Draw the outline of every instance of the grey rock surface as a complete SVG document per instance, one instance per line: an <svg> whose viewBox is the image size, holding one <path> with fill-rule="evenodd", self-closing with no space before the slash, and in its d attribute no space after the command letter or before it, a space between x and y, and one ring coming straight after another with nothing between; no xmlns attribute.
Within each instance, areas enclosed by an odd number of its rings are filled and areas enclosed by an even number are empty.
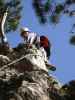
<svg viewBox="0 0 75 100"><path fill-rule="evenodd" d="M23 45L20 44L17 48L13 48L12 52L11 53L9 49L9 53L8 53L2 57L5 57L2 61L7 58L6 57L6 55L9 59L9 62L7 59L7 63L4 63L4 65L0 65L1 66L0 69L0 100L63 100L60 94L60 91L59 91L61 87L61 85L59 85L57 80L53 77L48 75L48 70L45 64L43 58L42 60L42 56L41 52L34 47L30 49L28 49Z"/></svg>

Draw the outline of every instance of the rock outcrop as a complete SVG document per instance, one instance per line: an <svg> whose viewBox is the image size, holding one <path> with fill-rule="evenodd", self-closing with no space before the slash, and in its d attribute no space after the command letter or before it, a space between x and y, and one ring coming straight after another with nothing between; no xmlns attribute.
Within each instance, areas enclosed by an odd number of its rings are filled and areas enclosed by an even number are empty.
<svg viewBox="0 0 75 100"><path fill-rule="evenodd" d="M8 48L7 51L9 52L3 51L7 53L5 54L4 55L1 51L0 60L1 58L0 63L0 100L67 100L64 95L62 91L63 90L61 84L59 84L59 80L58 82L53 76L48 74L48 70L47 66L46 66L44 61L43 56L40 50L38 50L34 45L33 47L28 49L25 44L19 44L18 47L11 49Z"/></svg>

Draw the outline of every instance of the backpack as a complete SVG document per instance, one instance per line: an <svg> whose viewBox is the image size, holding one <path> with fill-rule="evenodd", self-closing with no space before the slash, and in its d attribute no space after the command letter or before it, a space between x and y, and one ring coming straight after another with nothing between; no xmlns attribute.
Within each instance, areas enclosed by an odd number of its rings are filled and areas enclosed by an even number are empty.
<svg viewBox="0 0 75 100"><path fill-rule="evenodd" d="M48 59L49 59L51 52L50 54L51 44L50 42L46 36L42 35L41 37L40 35L40 47L43 47L45 50L47 54Z"/></svg>

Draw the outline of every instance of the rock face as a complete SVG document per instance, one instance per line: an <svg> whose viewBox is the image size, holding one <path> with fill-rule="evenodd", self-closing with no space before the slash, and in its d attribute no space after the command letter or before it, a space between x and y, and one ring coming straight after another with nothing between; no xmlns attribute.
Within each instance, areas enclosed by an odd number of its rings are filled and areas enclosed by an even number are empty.
<svg viewBox="0 0 75 100"><path fill-rule="evenodd" d="M45 64L43 57L43 56L40 50L36 50L38 49L33 46L33 47L29 49L24 45L26 44L20 44L20 45L12 50L7 49L9 50L8 51L5 55L1 53L0 68L0 100L66 100L63 95L61 92L60 94L61 86L57 80L52 76L51 77L48 73L48 69Z"/></svg>

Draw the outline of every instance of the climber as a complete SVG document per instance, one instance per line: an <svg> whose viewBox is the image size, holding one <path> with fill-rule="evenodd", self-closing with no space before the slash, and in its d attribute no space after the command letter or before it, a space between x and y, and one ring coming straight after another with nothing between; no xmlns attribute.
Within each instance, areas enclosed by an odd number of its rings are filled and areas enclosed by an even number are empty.
<svg viewBox="0 0 75 100"><path fill-rule="evenodd" d="M33 43L38 49L40 46L40 38L36 33L32 32L30 32L30 30L26 27L22 28L21 29L21 37L25 38L24 39L24 41L27 45L28 43L28 47L31 47Z"/></svg>
<svg viewBox="0 0 75 100"><path fill-rule="evenodd" d="M33 44L42 52L42 55L44 59L45 63L47 67L54 71L55 69L56 68L52 65L48 64L48 61L50 54L50 50L49 52L50 48L50 45L48 39L44 36L39 36L35 33L34 32L30 32L30 30L26 27L22 28L21 29L21 37L23 37L26 44L28 44L29 49ZM48 59L47 58L48 56Z"/></svg>
<svg viewBox="0 0 75 100"><path fill-rule="evenodd" d="M51 44L46 36L42 35L41 37L40 35L40 48L42 49L40 49L42 52L44 57L45 63L48 68L49 69L53 71L57 70L56 69L55 66L48 63L48 62L50 55Z"/></svg>

